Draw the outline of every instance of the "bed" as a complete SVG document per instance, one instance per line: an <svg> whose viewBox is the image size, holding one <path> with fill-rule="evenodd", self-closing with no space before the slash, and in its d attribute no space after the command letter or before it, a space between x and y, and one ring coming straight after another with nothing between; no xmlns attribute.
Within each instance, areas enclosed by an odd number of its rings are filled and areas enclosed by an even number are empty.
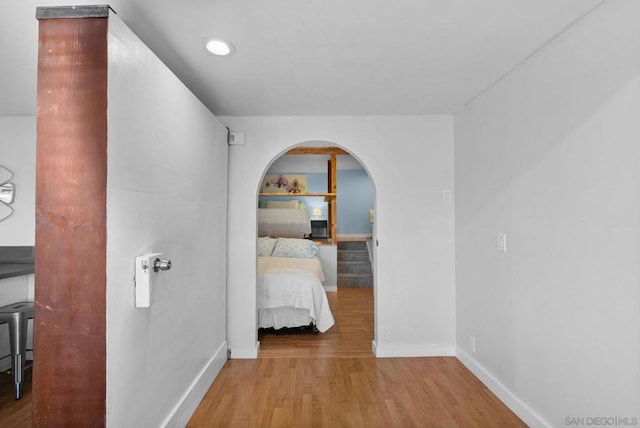
<svg viewBox="0 0 640 428"><path fill-rule="evenodd" d="M302 258L290 257L258 256L257 295L258 323L260 328L272 328L276 329L306 326L313 324L319 332L325 332L335 323L322 282L324 277L319 259L315 257Z"/></svg>
<svg viewBox="0 0 640 428"><path fill-rule="evenodd" d="M306 238L310 236L312 231L310 215L303 202L297 199L290 199L286 200L260 200L258 212L258 236L263 236L293 238Z"/></svg>
<svg viewBox="0 0 640 428"><path fill-rule="evenodd" d="M258 208L258 236L282 237L293 238L305 238L311 234L311 223L308 211L304 209L276 208Z"/></svg>

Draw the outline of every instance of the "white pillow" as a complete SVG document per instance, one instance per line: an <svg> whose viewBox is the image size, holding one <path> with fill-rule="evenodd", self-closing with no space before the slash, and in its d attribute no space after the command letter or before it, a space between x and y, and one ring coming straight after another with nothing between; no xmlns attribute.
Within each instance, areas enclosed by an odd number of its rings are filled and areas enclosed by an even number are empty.
<svg viewBox="0 0 640 428"><path fill-rule="evenodd" d="M316 256L319 252L319 248L313 241L305 239L287 238L278 238L277 243L271 255L275 257L310 258Z"/></svg>
<svg viewBox="0 0 640 428"><path fill-rule="evenodd" d="M266 202L266 208L298 208L298 200L289 200L283 201L269 200L267 201Z"/></svg>
<svg viewBox="0 0 640 428"><path fill-rule="evenodd" d="M271 256L274 249L278 241L279 240L269 237L259 237L257 245L257 256Z"/></svg>

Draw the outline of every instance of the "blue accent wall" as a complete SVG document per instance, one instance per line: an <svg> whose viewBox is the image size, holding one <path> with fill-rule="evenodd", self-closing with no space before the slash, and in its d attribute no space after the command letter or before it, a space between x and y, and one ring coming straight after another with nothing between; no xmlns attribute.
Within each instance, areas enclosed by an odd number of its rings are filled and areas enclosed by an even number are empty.
<svg viewBox="0 0 640 428"><path fill-rule="evenodd" d="M365 170L337 170L338 189L337 204L338 214L338 234L366 234L370 235L372 232L372 226L369 219L369 210L373 209L374 201L374 191L373 184Z"/></svg>
<svg viewBox="0 0 640 428"><path fill-rule="evenodd" d="M374 191L373 184L365 170L337 170L338 194L337 200L338 218L337 230L338 234L365 234L369 235L373 232L369 218L369 210L373 209L374 199ZM309 192L327 192L327 173L308 173L307 178ZM327 205L322 198L307 197L303 199L311 213L312 207L322 207L323 211L322 219L327 219Z"/></svg>

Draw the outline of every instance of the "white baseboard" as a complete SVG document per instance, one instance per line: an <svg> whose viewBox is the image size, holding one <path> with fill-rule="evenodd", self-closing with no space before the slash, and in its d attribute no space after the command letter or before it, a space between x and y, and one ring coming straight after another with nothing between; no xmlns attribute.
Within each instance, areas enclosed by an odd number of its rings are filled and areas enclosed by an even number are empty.
<svg viewBox="0 0 640 428"><path fill-rule="evenodd" d="M260 343L258 340L255 347L251 348L230 348L231 353L230 358L233 359L257 359L258 357Z"/></svg>
<svg viewBox="0 0 640 428"><path fill-rule="evenodd" d="M337 285L325 285L323 286L326 292L337 292Z"/></svg>
<svg viewBox="0 0 640 428"><path fill-rule="evenodd" d="M456 349L456 356L460 362L472 372L489 390L530 427L534 428L541 427L550 427L551 425L529 407L474 358L458 346Z"/></svg>
<svg viewBox="0 0 640 428"><path fill-rule="evenodd" d="M372 348L374 355L378 358L401 357L422 357L445 356L455 356L455 349L453 345L440 345L418 344L380 344L375 341L372 341Z"/></svg>
<svg viewBox="0 0 640 428"><path fill-rule="evenodd" d="M191 384L176 406L172 410L162 425L164 427L184 427L192 416L208 390L227 360L227 343L225 340L216 351L213 356L201 371Z"/></svg>

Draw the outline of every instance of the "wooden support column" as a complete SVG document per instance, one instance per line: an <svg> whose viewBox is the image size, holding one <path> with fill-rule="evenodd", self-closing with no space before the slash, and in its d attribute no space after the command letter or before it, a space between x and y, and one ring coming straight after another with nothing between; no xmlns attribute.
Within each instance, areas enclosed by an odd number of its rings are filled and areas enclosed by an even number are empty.
<svg viewBox="0 0 640 428"><path fill-rule="evenodd" d="M105 426L106 404L106 232L107 137L107 42L109 9L105 6L38 8L39 31L37 121L35 296L36 301L33 382L33 427L73 426L96 427Z"/></svg>
<svg viewBox="0 0 640 428"><path fill-rule="evenodd" d="M332 152L330 160L330 168L329 172L330 180L330 186L328 190L329 193L333 193L335 196L330 199L330 231L331 241L333 245L337 245L338 240L337 238L337 155Z"/></svg>

